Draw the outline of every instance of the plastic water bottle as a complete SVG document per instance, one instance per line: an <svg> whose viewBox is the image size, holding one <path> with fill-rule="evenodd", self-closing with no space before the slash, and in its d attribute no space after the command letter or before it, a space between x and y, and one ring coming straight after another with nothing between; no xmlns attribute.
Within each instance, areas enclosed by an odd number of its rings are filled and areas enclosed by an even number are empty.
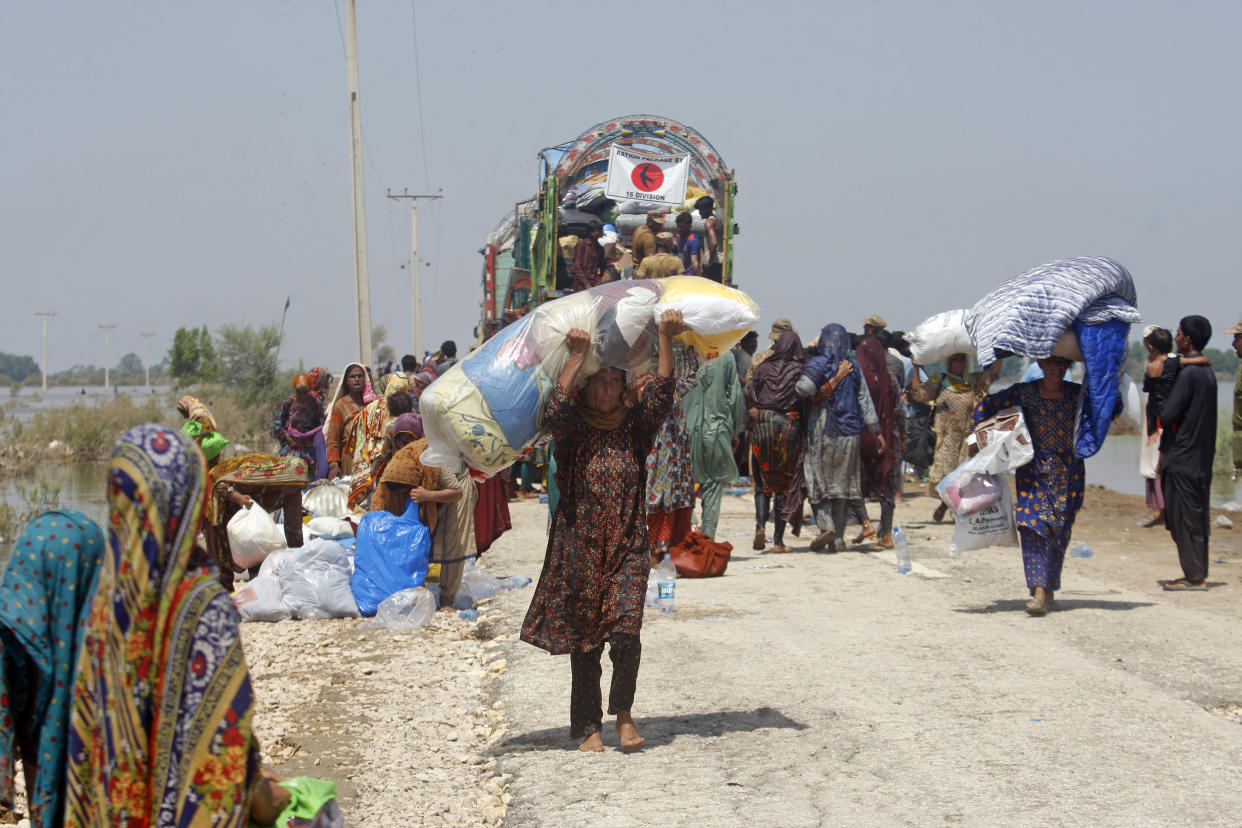
<svg viewBox="0 0 1242 828"><path fill-rule="evenodd" d="M656 570L650 569L645 598L645 606L654 608L659 606L658 576Z"/></svg>
<svg viewBox="0 0 1242 828"><path fill-rule="evenodd" d="M469 621L477 621L479 617L479 610L472 608L459 611L458 615L462 620Z"/></svg>
<svg viewBox="0 0 1242 828"><path fill-rule="evenodd" d="M1079 544L1074 546L1070 550L1070 556L1077 558L1089 558L1093 556L1093 552L1092 548L1084 544Z"/></svg>
<svg viewBox="0 0 1242 828"><path fill-rule="evenodd" d="M531 583L532 579L526 576L515 575L499 579L503 589L515 589L522 588Z"/></svg>
<svg viewBox="0 0 1242 828"><path fill-rule="evenodd" d="M911 572L912 566L907 537L902 529L898 526L894 526L892 532L892 538L894 546L894 550L897 560L897 569L900 574L907 574Z"/></svg>
<svg viewBox="0 0 1242 828"><path fill-rule="evenodd" d="M656 569L658 594L658 603L661 613L670 613L675 611L675 592L676 570L669 553L665 553L664 558Z"/></svg>

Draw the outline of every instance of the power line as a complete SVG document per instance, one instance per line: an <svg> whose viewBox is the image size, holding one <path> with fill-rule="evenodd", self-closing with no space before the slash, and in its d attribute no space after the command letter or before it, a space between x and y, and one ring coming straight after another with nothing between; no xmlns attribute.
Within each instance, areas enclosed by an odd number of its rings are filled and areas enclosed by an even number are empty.
<svg viewBox="0 0 1242 828"><path fill-rule="evenodd" d="M424 175L424 186L429 187L429 170L425 148L426 145L421 88L421 67L419 55L416 16L416 0L411 0L411 16L413 40L413 46L415 65L416 99L418 113L419 143Z"/></svg>

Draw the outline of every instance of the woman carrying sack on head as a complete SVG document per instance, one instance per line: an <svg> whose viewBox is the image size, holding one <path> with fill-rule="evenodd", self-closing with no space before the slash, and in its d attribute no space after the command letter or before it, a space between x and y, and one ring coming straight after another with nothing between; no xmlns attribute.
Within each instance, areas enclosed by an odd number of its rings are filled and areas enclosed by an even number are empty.
<svg viewBox="0 0 1242 828"><path fill-rule="evenodd" d="M588 379L578 402L570 395L592 344L589 334L577 328L565 335L569 358L548 401L545 421L554 438L561 495L552 520L544 566L522 629L521 639L553 654L570 654L572 681L570 705L571 734L583 751L602 751L601 660L605 642L610 643L613 668L609 705L622 748L635 749L644 745L631 715L641 651L640 634L650 564L645 505L645 462L653 437L673 404L673 337L686 330L679 311L665 311L659 324L659 359L657 376L646 384L641 404L627 408L625 374L618 369L603 369Z"/></svg>

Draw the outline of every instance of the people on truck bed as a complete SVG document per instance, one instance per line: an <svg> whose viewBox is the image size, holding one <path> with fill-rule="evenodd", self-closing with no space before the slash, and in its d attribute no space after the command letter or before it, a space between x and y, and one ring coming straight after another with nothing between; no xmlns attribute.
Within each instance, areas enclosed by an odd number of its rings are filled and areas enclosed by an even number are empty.
<svg viewBox="0 0 1242 828"><path fill-rule="evenodd" d="M598 243L603 234L603 223L596 218L590 222L585 234L574 247L573 256L570 267L572 279L571 290L575 292L588 289L602 283L606 261L603 247Z"/></svg>
<svg viewBox="0 0 1242 828"><path fill-rule="evenodd" d="M639 265L645 258L657 252L656 247L657 234L664 231L664 211L660 209L652 209L647 212L647 219L645 224L634 231L631 241L631 250L633 261Z"/></svg>
<svg viewBox="0 0 1242 828"><path fill-rule="evenodd" d="M656 237L656 252L641 261L635 273L636 277L642 279L667 277L682 274L684 266L682 260L674 253L676 249L676 240L674 234L667 232L660 232Z"/></svg>
<svg viewBox="0 0 1242 828"><path fill-rule="evenodd" d="M692 224L692 215L688 212L682 212L676 217L677 235L677 253L681 257L684 267L683 274L688 275L695 275L702 276L701 239L691 230Z"/></svg>
<svg viewBox="0 0 1242 828"><path fill-rule="evenodd" d="M703 266L701 275L717 282L722 282L723 276L722 241L722 229L720 220L714 214L714 198L704 195L695 202L695 207L705 226L702 253Z"/></svg>

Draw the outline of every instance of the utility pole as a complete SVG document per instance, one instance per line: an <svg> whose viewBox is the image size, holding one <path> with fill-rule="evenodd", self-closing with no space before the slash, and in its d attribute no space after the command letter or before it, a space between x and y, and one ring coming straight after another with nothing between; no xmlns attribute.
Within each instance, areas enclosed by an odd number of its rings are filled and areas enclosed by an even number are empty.
<svg viewBox="0 0 1242 828"><path fill-rule="evenodd" d="M397 195L388 192L387 197L394 200L409 199L411 203L412 222L411 227L411 267L412 289L412 310L413 318L412 333L413 355L421 362L423 358L423 348L424 344L419 279L417 207L419 199L435 200L444 197L440 194L410 194L403 188L403 194Z"/></svg>
<svg viewBox="0 0 1242 828"><path fill-rule="evenodd" d="M367 262L359 91L356 20L356 0L347 0L347 53L352 164L353 233L355 254L355 283L359 357L358 361L364 366L369 366L373 359L368 267Z"/></svg>
<svg viewBox="0 0 1242 828"><path fill-rule="evenodd" d="M105 376L104 385L105 391L111 387L110 382L110 331L118 326L112 322L108 324L100 324L97 326L105 332Z"/></svg>
<svg viewBox="0 0 1242 828"><path fill-rule="evenodd" d="M151 393L150 372L150 339L156 333L152 331L139 332L141 336L145 339L145 356L144 361L146 386L147 394Z"/></svg>
<svg viewBox="0 0 1242 828"><path fill-rule="evenodd" d="M35 316L42 317L42 390L45 394L47 390L47 323L49 317L53 317L57 315L56 311L48 312L36 312Z"/></svg>

